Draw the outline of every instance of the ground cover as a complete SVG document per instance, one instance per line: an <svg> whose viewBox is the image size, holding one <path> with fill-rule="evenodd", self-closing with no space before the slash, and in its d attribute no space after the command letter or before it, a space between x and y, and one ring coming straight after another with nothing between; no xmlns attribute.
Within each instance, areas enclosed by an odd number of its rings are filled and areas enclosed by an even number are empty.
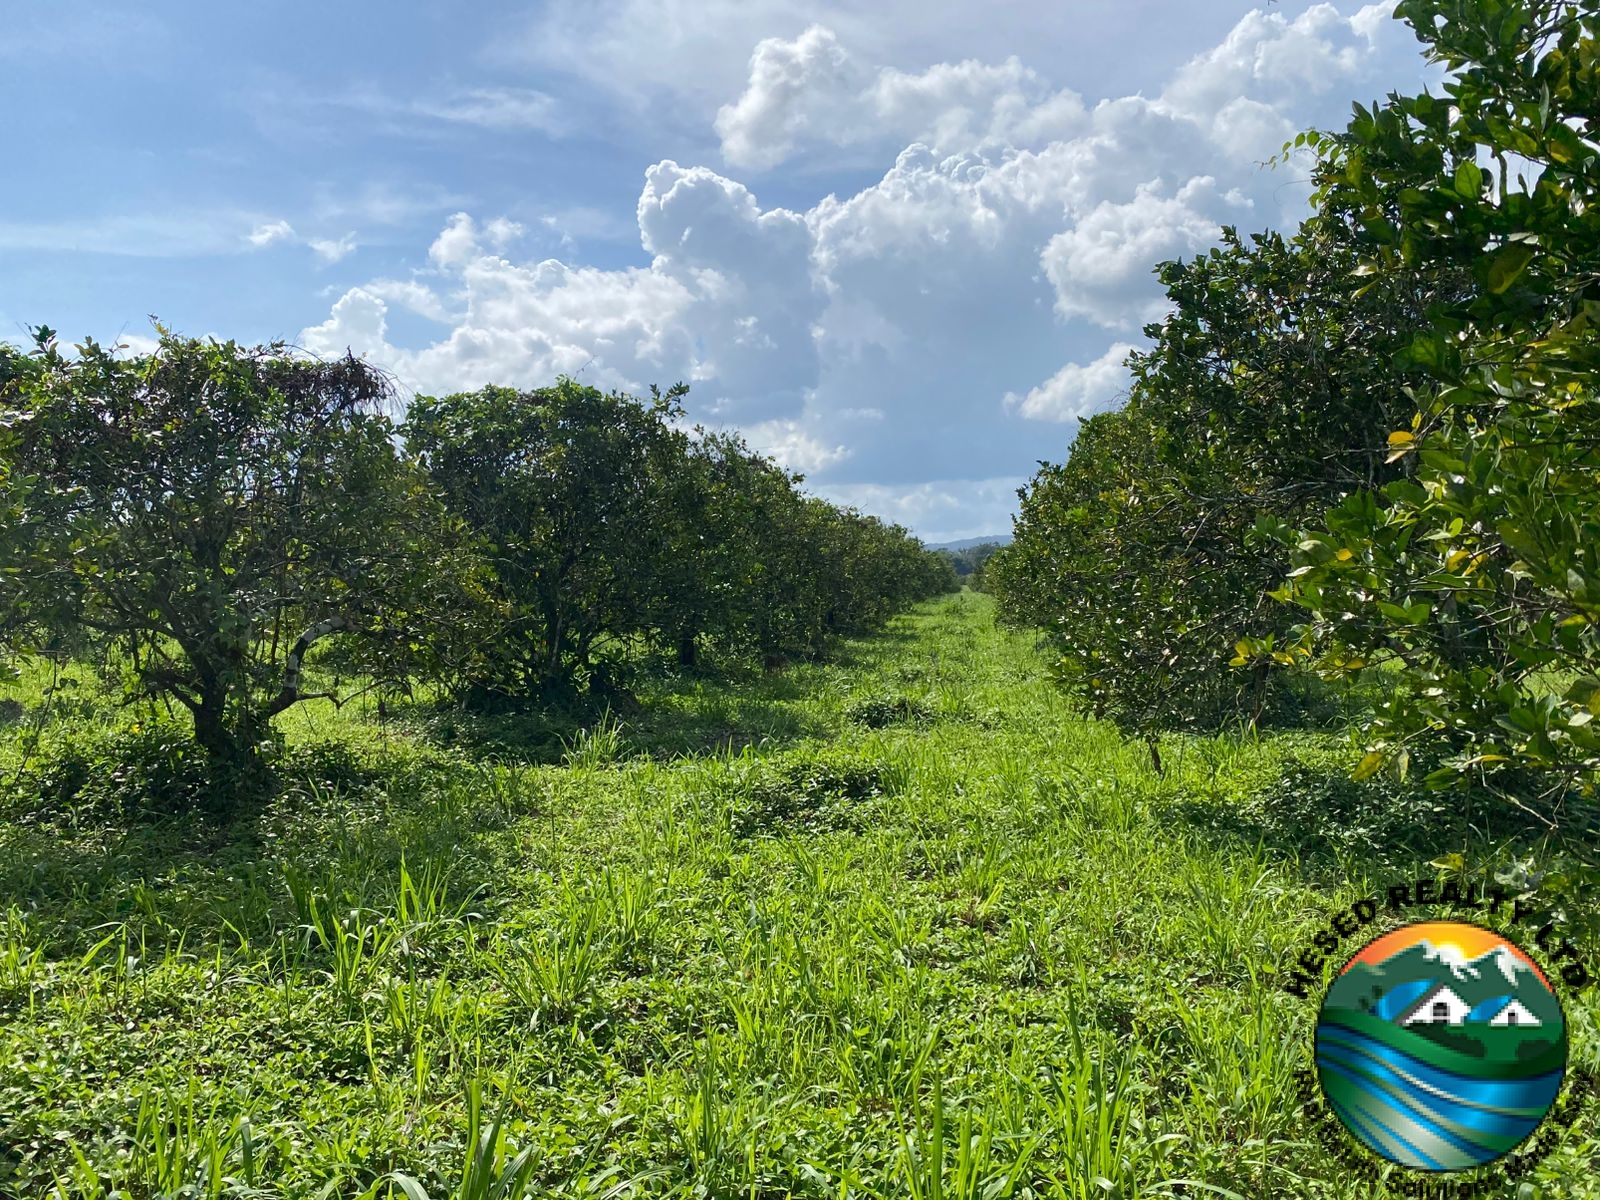
<svg viewBox="0 0 1600 1200"><path fill-rule="evenodd" d="M0 838L0 1194L477 1197L516 1196L891 1197L1316 1196L1354 1200L1374 1192L1316 1142L1299 1113L1294 1071L1308 1066L1315 1002L1285 995L1276 974L1335 910L1393 879L1438 873L1433 861L1544 871L1578 852L1502 815L1344 778L1347 744L1331 733L1171 740L1157 776L1146 748L1068 710L1032 637L995 628L988 598L968 593L929 603L831 662L721 680L685 676L643 688L640 707L547 736L526 724L404 710L378 722L370 706L303 706L286 725L297 776L263 812L233 817L112 812L103 803L13 804ZM1596 1196L1594 1117L1581 1119L1522 1196ZM85 676L64 737L102 737L118 722ZM17 691L0 778L17 778L38 682ZM1596 1063L1595 1003L1569 1010L1575 1063ZM1595 928L1581 896L1569 914L1579 932Z"/></svg>

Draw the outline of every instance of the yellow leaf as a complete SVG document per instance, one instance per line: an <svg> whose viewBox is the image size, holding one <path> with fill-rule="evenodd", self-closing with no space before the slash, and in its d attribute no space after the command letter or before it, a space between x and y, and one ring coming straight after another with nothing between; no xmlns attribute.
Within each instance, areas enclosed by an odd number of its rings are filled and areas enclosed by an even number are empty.
<svg viewBox="0 0 1600 1200"><path fill-rule="evenodd" d="M1413 433L1409 431L1395 431L1388 435L1387 442L1390 447L1409 446L1416 441Z"/></svg>
<svg viewBox="0 0 1600 1200"><path fill-rule="evenodd" d="M1337 551L1335 558L1339 561L1348 561L1353 558L1353 552L1347 548L1342 548Z"/></svg>
<svg viewBox="0 0 1600 1200"><path fill-rule="evenodd" d="M1381 751L1375 750L1367 753L1360 761L1352 773L1352 778L1357 781L1365 780L1376 774L1385 762L1385 756Z"/></svg>

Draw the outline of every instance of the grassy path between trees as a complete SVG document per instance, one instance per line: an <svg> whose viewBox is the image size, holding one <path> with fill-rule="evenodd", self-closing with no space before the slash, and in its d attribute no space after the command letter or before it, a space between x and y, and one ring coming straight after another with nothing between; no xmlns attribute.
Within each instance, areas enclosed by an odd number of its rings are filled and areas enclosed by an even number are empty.
<svg viewBox="0 0 1600 1200"><path fill-rule="evenodd" d="M356 748L340 787L305 785L248 821L105 822L54 814L0 831L0 1196L172 1195L485 1197L519 1171L535 1196L1104 1197L1183 1195L1366 1197L1375 1192L1317 1144L1297 1112L1293 1071L1308 1064L1314 1003L1285 996L1272 976L1336 908L1448 851L1511 860L1531 844L1476 835L1449 813L1383 808L1339 781L1337 747L1311 736L1170 743L1159 779L1144 749L1068 712L1030 638L996 630L987 598L966 593L928 604L831 664L728 684L684 684L648 697L643 711L574 741L564 765L530 766L437 749L322 708L292 727L293 739L336 736ZM1541 1197L1596 1196L1594 1118L1584 1118L1537 1178ZM1568 1013L1578 1061L1596 1060L1593 1000Z"/></svg>

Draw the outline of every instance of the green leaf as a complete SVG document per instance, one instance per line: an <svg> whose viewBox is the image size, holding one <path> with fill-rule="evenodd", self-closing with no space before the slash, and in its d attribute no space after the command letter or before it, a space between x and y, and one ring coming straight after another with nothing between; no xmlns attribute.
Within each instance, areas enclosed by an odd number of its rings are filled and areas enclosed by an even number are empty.
<svg viewBox="0 0 1600 1200"><path fill-rule="evenodd" d="M1504 293L1524 271L1537 253L1537 248L1525 242L1513 242L1499 249L1490 260L1486 279L1489 290L1494 294Z"/></svg>
<svg viewBox="0 0 1600 1200"><path fill-rule="evenodd" d="M1358 781L1365 780L1375 775L1383 766L1386 758L1383 752L1378 750L1373 750L1364 755L1352 772L1352 779Z"/></svg>

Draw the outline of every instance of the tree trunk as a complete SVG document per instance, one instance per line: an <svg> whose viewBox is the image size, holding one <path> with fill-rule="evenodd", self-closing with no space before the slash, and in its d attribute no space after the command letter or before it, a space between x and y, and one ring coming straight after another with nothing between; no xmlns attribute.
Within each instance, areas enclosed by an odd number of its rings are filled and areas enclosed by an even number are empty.
<svg viewBox="0 0 1600 1200"><path fill-rule="evenodd" d="M226 725L223 697L208 695L192 709L195 739L213 764L239 760L245 754L245 747L241 738Z"/></svg>
<svg viewBox="0 0 1600 1200"><path fill-rule="evenodd" d="M697 637L693 630L681 632L678 640L677 657L678 665L687 668L694 668L697 664Z"/></svg>

